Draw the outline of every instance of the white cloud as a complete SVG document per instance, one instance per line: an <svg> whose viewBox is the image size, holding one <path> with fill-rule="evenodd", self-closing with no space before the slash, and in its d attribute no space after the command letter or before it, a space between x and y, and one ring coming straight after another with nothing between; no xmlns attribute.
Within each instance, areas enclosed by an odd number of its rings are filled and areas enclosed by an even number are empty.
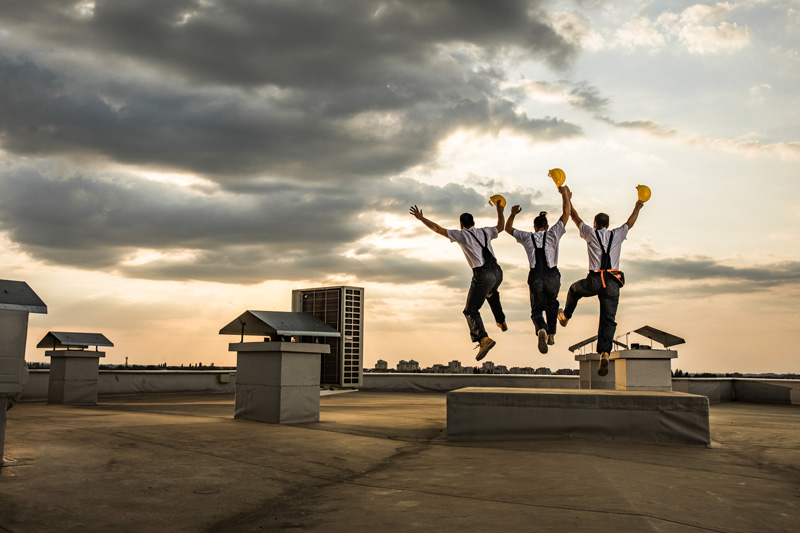
<svg viewBox="0 0 800 533"><path fill-rule="evenodd" d="M707 54L714 54L737 51L745 47L751 42L747 28L743 28L734 23L723 22L718 26L686 25L678 32L678 37L690 53L702 55Z"/></svg>
<svg viewBox="0 0 800 533"><path fill-rule="evenodd" d="M681 22L686 25L693 25L697 26L705 24L711 24L725 17L734 9L729 3L725 2L711 6L711 5L698 4L685 9L680 16Z"/></svg>
<svg viewBox="0 0 800 533"><path fill-rule="evenodd" d="M764 83L750 88L750 94L754 96L759 96L764 94L764 92L771 90L772 86L769 84Z"/></svg>
<svg viewBox="0 0 800 533"><path fill-rule="evenodd" d="M697 4L689 7L677 14L670 11L663 12L654 20L642 15L638 15L629 20L616 31L613 46L630 49L639 48L648 48L652 51L660 50L674 42L683 45L689 53L700 55L735 52L750 44L749 28L740 26L734 22L723 21L738 7L725 2L712 5Z"/></svg>
<svg viewBox="0 0 800 533"><path fill-rule="evenodd" d="M719 150L750 156L771 155L776 156L785 161L800 161L800 142L787 142L765 143L756 139L752 139L747 135L740 139L716 139L697 136L687 137L686 142L692 144Z"/></svg>
<svg viewBox="0 0 800 533"><path fill-rule="evenodd" d="M620 47L632 49L635 48L643 48L660 49L666 44L666 38L657 27L655 23L646 17L642 16L637 16L627 22L619 29L615 32L615 45Z"/></svg>
<svg viewBox="0 0 800 533"><path fill-rule="evenodd" d="M763 83L758 85L751 87L749 91L750 97L750 103L755 104L763 104L767 96L773 89L771 85L766 83Z"/></svg>

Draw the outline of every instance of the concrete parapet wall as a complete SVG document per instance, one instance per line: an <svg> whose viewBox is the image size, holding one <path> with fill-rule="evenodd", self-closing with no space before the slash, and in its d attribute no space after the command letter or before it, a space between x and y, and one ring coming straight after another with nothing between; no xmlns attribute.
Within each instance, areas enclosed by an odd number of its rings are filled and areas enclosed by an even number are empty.
<svg viewBox="0 0 800 533"><path fill-rule="evenodd" d="M672 387L673 391L700 395L708 397L711 404L732 401L736 399L734 391L734 378L672 378Z"/></svg>
<svg viewBox="0 0 800 533"><path fill-rule="evenodd" d="M461 388L485 386L502 387L579 389L579 376L444 374L365 373L362 390L389 391L418 391L447 392ZM233 393L235 389L236 371L99 371L98 396L155 393L190 393L194 392ZM800 405L800 380L784 380L733 378L673 378L673 391L708 396L710 403L737 401L759 403L776 403ZM21 401L42 401L47 399L49 378L49 370L30 370L30 378L24 389ZM231 374L230 383L218 383L220 374Z"/></svg>
<svg viewBox="0 0 800 533"><path fill-rule="evenodd" d="M495 387L579 389L579 376L459 374L383 373L365 373L362 390L389 391L424 391L447 392L466 387ZM736 378L672 378L673 391L706 396L711 404L730 401L739 401L757 403L779 403L800 405L800 380L779 380Z"/></svg>
<svg viewBox="0 0 800 533"><path fill-rule="evenodd" d="M738 401L754 403L767 403L800 405L800 380L759 379L751 378L673 378L673 390L707 396L711 403L730 401Z"/></svg>
<svg viewBox="0 0 800 533"><path fill-rule="evenodd" d="M419 391L446 392L467 387L505 387L524 388L579 389L579 376L514 375L508 374L434 374L412 373L364 373L362 389L376 391Z"/></svg>
<svg viewBox="0 0 800 533"><path fill-rule="evenodd" d="M231 370L203 371L165 371L151 370L145 371L131 370L127 371L109 370L100 370L98 384L98 397L107 396L145 394L194 393L235 393L236 373ZM21 401L39 401L47 399L50 374L48 370L31 370L29 381L24 390ZM219 375L230 375L230 382L221 384Z"/></svg>
<svg viewBox="0 0 800 533"><path fill-rule="evenodd" d="M733 382L735 398L738 401L757 403L767 403L790 404L800 405L800 380L785 380L755 379L735 378Z"/></svg>

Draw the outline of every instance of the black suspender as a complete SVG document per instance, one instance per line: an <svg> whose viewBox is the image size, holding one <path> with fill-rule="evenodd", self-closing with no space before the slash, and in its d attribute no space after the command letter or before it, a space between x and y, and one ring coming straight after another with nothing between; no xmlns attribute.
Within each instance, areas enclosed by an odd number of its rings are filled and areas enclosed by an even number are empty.
<svg viewBox="0 0 800 533"><path fill-rule="evenodd" d="M492 264L496 263L496 259L492 253L487 246L480 242L481 241L466 228L465 232L478 242L478 243L481 248L484 261L484 265L488 264ZM486 240L488 244L488 237L489 236L485 235ZM482 234L484 232L481 230Z"/></svg>
<svg viewBox="0 0 800 533"><path fill-rule="evenodd" d="M548 233L545 231L543 234L542 244L541 248L537 248L535 242L534 233L530 233L531 244L532 244L534 251L534 256L536 259L535 269L547 270L548 268L546 256L546 241Z"/></svg>
<svg viewBox="0 0 800 533"><path fill-rule="evenodd" d="M600 238L599 230L595 229L595 235L601 250L601 259L600 270L608 270L612 269L612 264L610 255L610 251L614 236L614 232L611 230L607 248L604 247Z"/></svg>

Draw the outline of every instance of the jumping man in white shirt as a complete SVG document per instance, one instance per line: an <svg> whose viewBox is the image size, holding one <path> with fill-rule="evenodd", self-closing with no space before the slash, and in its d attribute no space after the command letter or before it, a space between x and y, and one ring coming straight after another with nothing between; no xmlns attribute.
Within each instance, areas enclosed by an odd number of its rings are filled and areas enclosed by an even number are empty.
<svg viewBox="0 0 800 533"><path fill-rule="evenodd" d="M638 199L632 213L625 224L611 231L608 230L609 218L607 214L601 212L595 216L593 228L584 223L573 206L571 208L571 217L580 230L580 235L587 243L590 270L587 277L572 284L568 292L565 308L559 310L558 319L562 327L566 326L574 311L580 298L592 296L598 296L600 303L600 313L598 330L597 349L601 356L598 371L599 376L605 376L608 372L608 361L616 328L615 318L618 306L620 288L624 285L624 275L619 269L619 265L622 243L626 238L628 232L633 226L644 203Z"/></svg>
<svg viewBox="0 0 800 533"><path fill-rule="evenodd" d="M504 230L513 236L524 248L527 254L530 266L528 280L531 308L531 316L538 338L538 349L543 354L548 353L548 345L556 344L554 338L556 331L559 306L558 298L561 282L561 276L557 267L559 241L566 231L565 225L570 215L569 190L565 185L558 188L562 196L562 215L551 229L547 223L546 212L542 212L533 220L534 232L521 231L513 227L516 215L522 211L519 205L513 206ZM544 312L546 320L542 317Z"/></svg>
<svg viewBox="0 0 800 533"><path fill-rule="evenodd" d="M503 273L495 258L490 241L497 238L505 223L504 208L499 202L496 206L498 219L496 227L475 228L473 216L468 213L463 213L460 218L460 230L448 230L424 217L422 211L415 205L410 207L410 213L432 231L459 244L469 264L473 271L473 275L464 312L469 328L471 341L479 343L479 351L475 359L479 361L497 344L487 334L479 311L485 301L488 301L498 327L503 331L508 330L500 299L498 289L503 279Z"/></svg>

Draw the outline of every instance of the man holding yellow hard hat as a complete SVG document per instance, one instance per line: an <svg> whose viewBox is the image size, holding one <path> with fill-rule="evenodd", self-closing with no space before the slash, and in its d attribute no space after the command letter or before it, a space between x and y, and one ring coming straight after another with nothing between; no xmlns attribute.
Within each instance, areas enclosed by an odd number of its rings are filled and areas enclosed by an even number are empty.
<svg viewBox="0 0 800 533"><path fill-rule="evenodd" d="M632 212L625 224L613 230L608 231L609 219L608 214L600 213L595 216L593 227L585 224L573 206L571 206L571 217L579 229L580 235L587 243L589 259L589 273L587 277L572 284L568 292L565 308L559 310L558 319L562 327L566 326L576 307L578 300L584 297L598 296L600 303L600 313L598 329L597 349L601 356L598 371L599 376L605 376L608 372L609 353L611 352L616 325L615 319L619 300L619 290L624 284L624 275L619 269L622 242L626 239L627 234L637 220L639 212L644 204L644 200L638 199Z"/></svg>
<svg viewBox="0 0 800 533"><path fill-rule="evenodd" d="M527 281L528 283L531 308L531 316L538 339L538 348L541 354L548 353L548 345L554 345L557 323L557 315L559 308L558 298L561 282L561 275L557 267L558 259L559 243L566 230L565 225L569 219L570 213L569 187L562 185L557 188L562 196L562 215L551 229L547 221L546 212L542 211L533 221L533 233L514 228L515 216L522 211L520 205L513 205L504 230L514 237L524 248L528 258L530 268Z"/></svg>
<svg viewBox="0 0 800 533"><path fill-rule="evenodd" d="M498 289L503 280L503 273L495 258L491 243L504 228L505 220L504 214L505 200L502 196L496 195L489 202L496 206L497 214L497 225L493 227L476 228L472 214L463 213L460 218L460 230L448 230L424 217L422 211L415 205L410 207L410 213L432 231L459 244L473 272L464 312L469 328L471 340L478 343L479 351L475 359L479 361L497 344L487 334L479 311L485 301L488 301L498 327L503 331L508 330L500 299Z"/></svg>

